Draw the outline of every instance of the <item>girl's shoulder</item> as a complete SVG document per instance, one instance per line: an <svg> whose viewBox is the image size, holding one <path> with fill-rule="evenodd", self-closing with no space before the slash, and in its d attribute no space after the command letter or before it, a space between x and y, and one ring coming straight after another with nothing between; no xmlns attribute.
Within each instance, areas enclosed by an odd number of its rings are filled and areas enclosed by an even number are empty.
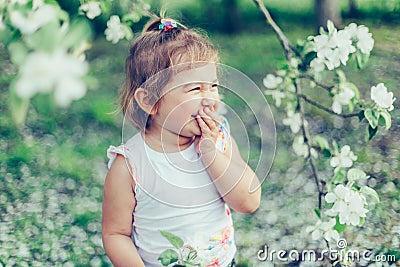
<svg viewBox="0 0 400 267"><path fill-rule="evenodd" d="M115 159L116 159L117 155L121 155L127 159L128 161L132 161L133 159L135 149L137 151L141 146L141 138L140 133L137 133L126 142L118 146L116 146L110 145L108 149L107 150L107 156L109 160L108 163L108 168L110 168Z"/></svg>

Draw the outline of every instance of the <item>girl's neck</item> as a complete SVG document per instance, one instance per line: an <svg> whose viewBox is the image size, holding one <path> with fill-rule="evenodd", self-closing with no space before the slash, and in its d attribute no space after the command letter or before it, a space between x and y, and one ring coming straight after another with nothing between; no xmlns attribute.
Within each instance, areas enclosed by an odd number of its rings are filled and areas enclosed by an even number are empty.
<svg viewBox="0 0 400 267"><path fill-rule="evenodd" d="M152 128L153 129L146 129L142 134L143 138L148 146L153 149L159 152L166 153L171 153L180 151L185 149L189 147L194 141L196 137L190 137L182 136L164 129L161 132L156 129Z"/></svg>

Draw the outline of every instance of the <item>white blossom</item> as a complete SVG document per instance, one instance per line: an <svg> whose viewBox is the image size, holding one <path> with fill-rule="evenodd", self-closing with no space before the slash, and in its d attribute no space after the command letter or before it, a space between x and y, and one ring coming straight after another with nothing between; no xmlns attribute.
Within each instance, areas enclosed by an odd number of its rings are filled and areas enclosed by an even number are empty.
<svg viewBox="0 0 400 267"><path fill-rule="evenodd" d="M332 109L335 113L340 114L342 113L342 106L345 105L349 105L349 104L351 100L355 95L354 91L350 88L344 84L341 84L339 87L339 93L335 95L334 94L333 100Z"/></svg>
<svg viewBox="0 0 400 267"><path fill-rule="evenodd" d="M339 55L338 54L340 61L345 66L349 58L349 54L356 52L356 49L352 44L349 33L343 30L342 30L337 33L337 48Z"/></svg>
<svg viewBox="0 0 400 267"><path fill-rule="evenodd" d="M83 97L86 93L86 87L82 80L75 78L67 77L64 79L60 79L55 91L54 97L57 104L62 107L66 107L70 104L72 100L77 100Z"/></svg>
<svg viewBox="0 0 400 267"><path fill-rule="evenodd" d="M266 90L263 92L267 95L271 95L272 97L275 101L275 105L278 107L280 107L281 103L281 99L286 97L285 93L278 90Z"/></svg>
<svg viewBox="0 0 400 267"><path fill-rule="evenodd" d="M378 106L382 108L386 108L390 111L393 110L393 102L397 99L393 97L393 93L392 92L388 92L386 87L385 87L383 83L380 83L376 86L372 86L371 89L371 98Z"/></svg>
<svg viewBox="0 0 400 267"><path fill-rule="evenodd" d="M332 240L338 240L339 238L339 233L335 230L332 228L336 225L336 221L335 219L331 219L327 222L323 222L319 219L316 223L315 226L309 226L306 228L306 232L311 232L311 236L313 240L317 240L321 238L322 237L329 242Z"/></svg>
<svg viewBox="0 0 400 267"><path fill-rule="evenodd" d="M327 212L328 215L333 216L339 215L339 223L344 224L357 226L360 222L360 218L365 218L368 211L364 206L367 204L364 197L357 191L356 191L344 186L343 184L338 184L334 190L334 192L330 192L326 194L325 199L327 203L334 203L333 207L329 210Z"/></svg>
<svg viewBox="0 0 400 267"><path fill-rule="evenodd" d="M287 113L287 118L283 119L283 124L289 126L290 126L292 132L295 133L299 132L300 128L302 124L302 121L300 113L295 113L291 110L288 110Z"/></svg>
<svg viewBox="0 0 400 267"><path fill-rule="evenodd" d="M29 0L10 0L10 4L15 4L19 5L23 6L21 5L26 5L28 1Z"/></svg>
<svg viewBox="0 0 400 267"><path fill-rule="evenodd" d="M322 230L321 232L320 228L322 221L320 220L318 220L315 225L316 226L309 226L306 228L306 232L312 232L311 236L313 240L317 240L321 238L322 234Z"/></svg>
<svg viewBox="0 0 400 267"><path fill-rule="evenodd" d="M305 159L309 154L308 147L304 142L304 137L302 136L296 136L294 139L292 146L292 147L294 150L295 154L299 156L303 156Z"/></svg>
<svg viewBox="0 0 400 267"><path fill-rule="evenodd" d="M356 157L352 151L351 152L350 146L346 145L341 149L341 150L339 155L336 155L331 159L330 164L333 167L339 167L348 168L352 166L353 165L353 161L357 160L357 155Z"/></svg>
<svg viewBox="0 0 400 267"><path fill-rule="evenodd" d="M57 18L57 8L53 5L43 5L39 6L37 10L32 10L28 12L27 17L21 12L17 10L11 11L10 16L11 23L20 30L22 34L31 34L37 30L44 25Z"/></svg>
<svg viewBox="0 0 400 267"><path fill-rule="evenodd" d="M90 1L90 2L82 4L80 7L80 10L84 11L89 19L93 19L101 14L100 2L94 1Z"/></svg>
<svg viewBox="0 0 400 267"><path fill-rule="evenodd" d="M317 57L321 59L323 59L329 57L333 48L337 45L331 42L330 41L329 37L327 34L323 34L315 37L314 38L314 51L318 52L317 53Z"/></svg>
<svg viewBox="0 0 400 267"><path fill-rule="evenodd" d="M371 34L366 26L362 25L357 26L359 25L352 23L345 27L344 31L348 32L348 33L358 49L364 54L369 54L373 48L374 44L374 39L372 38L372 34Z"/></svg>
<svg viewBox="0 0 400 267"><path fill-rule="evenodd" d="M316 149L312 148L311 147L310 152L311 156L315 158L316 160L318 157L318 153Z"/></svg>
<svg viewBox="0 0 400 267"><path fill-rule="evenodd" d="M316 57L318 58L314 58L310 63L310 67L316 71L316 72L320 72L324 70L325 68L325 64L324 60L321 60L323 59Z"/></svg>
<svg viewBox="0 0 400 267"><path fill-rule="evenodd" d="M314 51L317 52L317 58L310 63L312 68L313 68L318 72L324 70L323 63L329 69L327 70L332 70L340 66L340 64L346 65L350 53L352 53L356 51L355 47L352 44L352 42L348 33L344 31L337 31L335 28L334 31L329 34L322 34L317 36L313 38L314 44Z"/></svg>
<svg viewBox="0 0 400 267"><path fill-rule="evenodd" d="M342 30L333 29L329 33L325 33L311 38L313 41L313 50L317 53L317 57L311 61L310 65L316 72L320 72L326 67L328 70L332 70L340 66L341 64L346 65L350 54L357 52L357 50L364 54L369 54L373 47L374 41L370 32L369 34L368 28L362 25L358 26L353 23Z"/></svg>
<svg viewBox="0 0 400 267"><path fill-rule="evenodd" d="M400 224L398 225L396 225L392 227L391 232L391 233L395 234L399 234L400 236Z"/></svg>
<svg viewBox="0 0 400 267"><path fill-rule="evenodd" d="M273 74L269 74L263 79L263 83L266 88L271 89L277 88L283 81L283 79L281 77L272 75Z"/></svg>
<svg viewBox="0 0 400 267"><path fill-rule="evenodd" d="M125 35L122 24L121 25L120 19L118 15L115 15L111 16L107 23L107 28L105 31L106 39L114 44L116 44L119 40L124 38L126 36Z"/></svg>
<svg viewBox="0 0 400 267"><path fill-rule="evenodd" d="M37 93L50 93L53 89L55 90L54 95L56 103L60 106L64 107L68 105L72 100L76 100L84 96L86 92L85 84L81 81L81 77L85 75L88 69L87 63L81 61L69 54L65 53L65 51L59 50L52 54L48 54L43 52L35 52L29 55L25 62L21 67L20 72L20 77L16 84L16 92L21 98L28 99Z"/></svg>
<svg viewBox="0 0 400 267"><path fill-rule="evenodd" d="M32 9L35 10L44 5L44 3L45 5L44 0L33 0L32 3Z"/></svg>

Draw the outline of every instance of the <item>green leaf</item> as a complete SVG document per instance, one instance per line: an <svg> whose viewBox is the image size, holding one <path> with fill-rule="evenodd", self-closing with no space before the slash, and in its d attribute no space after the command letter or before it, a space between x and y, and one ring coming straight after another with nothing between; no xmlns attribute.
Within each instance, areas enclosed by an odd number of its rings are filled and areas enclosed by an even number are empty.
<svg viewBox="0 0 400 267"><path fill-rule="evenodd" d="M124 33L124 35L127 40L131 40L133 37L133 33L131 28L125 25L122 25L121 28Z"/></svg>
<svg viewBox="0 0 400 267"><path fill-rule="evenodd" d="M59 20L60 21L65 22L65 23L69 21L69 16L68 12L60 8L58 10L58 14L57 16Z"/></svg>
<svg viewBox="0 0 400 267"><path fill-rule="evenodd" d="M106 14L110 12L112 6L112 2L110 1L100 1L100 7L102 11L102 13Z"/></svg>
<svg viewBox="0 0 400 267"><path fill-rule="evenodd" d="M326 33L324 29L325 28L321 26L319 29L319 34L321 35L326 34Z"/></svg>
<svg viewBox="0 0 400 267"><path fill-rule="evenodd" d="M334 139L332 142L333 152L333 154L339 154L340 148L339 150L339 145Z"/></svg>
<svg viewBox="0 0 400 267"><path fill-rule="evenodd" d="M18 66L21 66L25 60L28 54L28 51L26 47L20 42L14 42L9 45L8 49L10 53L10 56L12 63Z"/></svg>
<svg viewBox="0 0 400 267"><path fill-rule="evenodd" d="M336 74L337 74L340 85L342 83L345 83L347 79L346 78L345 73L341 70L336 70Z"/></svg>
<svg viewBox="0 0 400 267"><path fill-rule="evenodd" d="M344 182L346 176L345 173L345 169L342 168L338 168L334 170L336 171L336 172L333 178L332 179L332 183L335 184L340 184Z"/></svg>
<svg viewBox="0 0 400 267"><path fill-rule="evenodd" d="M360 190L360 194L361 193L367 196L372 197L373 200L379 203L380 201L380 199L378 193L373 189L367 186L362 186Z"/></svg>
<svg viewBox="0 0 400 267"><path fill-rule="evenodd" d="M346 224L340 224L339 220L339 216L336 216L336 223L334 227L332 228L335 230L340 234L341 233L345 230L346 226Z"/></svg>
<svg viewBox="0 0 400 267"><path fill-rule="evenodd" d="M190 251L187 257L188 261L191 261L195 260L198 256L198 254L196 250L191 250L193 251Z"/></svg>
<svg viewBox="0 0 400 267"><path fill-rule="evenodd" d="M86 19L74 19L69 27L68 31L63 40L62 45L67 48L78 46L85 40L90 40L92 37L92 30L89 24Z"/></svg>
<svg viewBox="0 0 400 267"><path fill-rule="evenodd" d="M326 149L322 150L322 155L327 158L328 158L332 157L332 153L328 150L324 150Z"/></svg>
<svg viewBox="0 0 400 267"><path fill-rule="evenodd" d="M358 118L360 122L365 118L364 112L362 109L358 114Z"/></svg>
<svg viewBox="0 0 400 267"><path fill-rule="evenodd" d="M330 147L328 142L327 139L319 135L316 135L314 138L315 143L323 150L330 150Z"/></svg>
<svg viewBox="0 0 400 267"><path fill-rule="evenodd" d="M361 217L359 218L360 220L358 226L360 227L364 225L365 221L365 217Z"/></svg>
<svg viewBox="0 0 400 267"><path fill-rule="evenodd" d="M364 68L366 65L368 61L370 54L364 54L360 52L357 52L356 56L357 62L357 67L360 69Z"/></svg>
<svg viewBox="0 0 400 267"><path fill-rule="evenodd" d="M179 249L180 248L182 247L184 243L182 239L180 237L173 235L173 234L166 231L160 230L160 232L174 247Z"/></svg>
<svg viewBox="0 0 400 267"><path fill-rule="evenodd" d="M303 61L306 66L309 66L312 60L316 58L317 57L317 53L315 51L311 51L309 52L308 52L305 56Z"/></svg>
<svg viewBox="0 0 400 267"><path fill-rule="evenodd" d="M349 182L354 182L359 180L363 180L367 178L367 176L365 172L357 168L353 168L349 170L347 174L347 178Z"/></svg>
<svg viewBox="0 0 400 267"><path fill-rule="evenodd" d="M122 18L121 20L124 22L136 23L141 19L142 15L140 13L136 12L130 12L132 13L125 14Z"/></svg>
<svg viewBox="0 0 400 267"><path fill-rule="evenodd" d="M33 49L43 51L49 52L53 52L58 47L62 40L62 32L60 29L58 22L50 22L31 35L26 35L25 40L28 46Z"/></svg>
<svg viewBox="0 0 400 267"><path fill-rule="evenodd" d="M373 128L369 125L368 124L367 130L367 134L366 141L370 141L376 134L378 130L378 127L374 128Z"/></svg>
<svg viewBox="0 0 400 267"><path fill-rule="evenodd" d="M321 218L321 210L317 209L314 209L315 214L317 215L320 220Z"/></svg>
<svg viewBox="0 0 400 267"><path fill-rule="evenodd" d="M19 40L20 40L21 36L21 34L19 30L13 29L10 27L5 27L2 31L1 29L0 38L0 42L4 44L6 47L10 45L10 44Z"/></svg>
<svg viewBox="0 0 400 267"><path fill-rule="evenodd" d="M365 111L364 109L364 114L369 123L370 126L375 129L378 125L379 112L378 114L376 111L377 110L367 109Z"/></svg>
<svg viewBox="0 0 400 267"><path fill-rule="evenodd" d="M354 100L356 99L352 98L349 102L348 106L349 112L353 112L354 110L354 106L355 106L354 102L356 102Z"/></svg>
<svg viewBox="0 0 400 267"><path fill-rule="evenodd" d="M327 21L327 26L328 32L329 34L333 33L336 28L335 27L332 21L330 20Z"/></svg>
<svg viewBox="0 0 400 267"><path fill-rule="evenodd" d="M29 99L23 99L17 96L17 95L14 90L14 86L12 85L11 84L10 89L9 106L14 123L18 126L21 126L25 121L29 106Z"/></svg>
<svg viewBox="0 0 400 267"><path fill-rule="evenodd" d="M379 122L386 127L387 130L391 128L391 124L392 124L391 120L391 116L387 110L382 110L381 112L380 110L379 117Z"/></svg>
<svg viewBox="0 0 400 267"><path fill-rule="evenodd" d="M345 82L347 83L344 83L344 87L345 86L353 91L355 95L354 97L355 99L359 99L359 91L357 87L354 83L349 82Z"/></svg>
<svg viewBox="0 0 400 267"><path fill-rule="evenodd" d="M53 5L59 7L59 5L57 1L55 0L44 0L44 3Z"/></svg>
<svg viewBox="0 0 400 267"><path fill-rule="evenodd" d="M159 262L160 260L163 266L167 266L178 261L179 260L179 256L177 252L171 249L168 249L163 252L162 252L158 258Z"/></svg>

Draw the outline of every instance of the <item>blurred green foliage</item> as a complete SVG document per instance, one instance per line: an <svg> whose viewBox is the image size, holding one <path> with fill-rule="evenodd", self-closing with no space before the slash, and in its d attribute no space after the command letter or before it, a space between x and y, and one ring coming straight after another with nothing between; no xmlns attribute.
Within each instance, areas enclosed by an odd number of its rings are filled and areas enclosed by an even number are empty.
<svg viewBox="0 0 400 267"><path fill-rule="evenodd" d="M128 50L128 42L112 45L99 38L88 53L93 80L89 81L89 91L84 99L73 103L69 109L55 109L47 104L45 96L39 95L34 98L24 127L17 130L11 120L7 105L9 84L15 73L4 50L0 50L0 187L1 236L0 241L0 266L12 263L12 259L20 253L28 266L52 266L50 262L58 262L60 266L110 266L101 246L101 192L106 169L106 150L109 145L118 145L121 141L122 115L112 113L119 107L115 101L118 90L123 82L123 63ZM315 193L302 160L291 154L291 133L279 123L285 117L272 107L277 124L278 140L276 157L270 176L263 185L263 202L259 210L253 215L234 214L237 234L239 266L253 266L259 247L267 243L280 245L279 249L284 249L285 242L295 246L310 248L309 240L301 234L305 224L314 222L314 218L308 215L316 201ZM344 142L353 144L359 157L357 162L375 176L369 178L368 183L383 194L382 209L373 209L363 229L377 239L371 242L384 250L389 247L392 254L399 253L398 247L391 247L390 231L400 213L399 123L395 120L392 130L385 134L380 134L367 146L361 145L363 133L357 121L329 120L323 111L312 110L317 122L313 132L326 133L334 137L345 137ZM232 36L211 31L210 38L221 51L222 62L244 72L262 88L262 78L268 73L272 73L284 59L278 40L259 15L253 3L244 0L238 2L241 12L242 33ZM357 1L365 17L373 13L378 15L363 21L373 34L376 44L368 65L361 74L352 66L348 66L350 79L359 86L364 97L370 86L382 81L399 99L400 91L400 57L398 51L400 26L383 24L379 14L391 14L400 7L390 9L384 6L388 1ZM292 42L314 33L312 21L312 1L282 1L265 1ZM168 13L176 13L185 22L204 28L213 29L208 16L204 15L206 1L169 1ZM31 253L24 255L19 248L26 245ZM77 1L58 1L70 4L73 11ZM392 118L400 118L400 113L397 108ZM61 254L51 255L48 246ZM393 183L395 190L386 189L388 183ZM355 240L358 233L352 233L349 241ZM329 105L326 98L320 97L320 102ZM348 1L340 1L344 11ZM5 249L8 254L8 258L1 254ZM328 169L322 164L320 170Z"/></svg>
<svg viewBox="0 0 400 267"><path fill-rule="evenodd" d="M236 33L240 31L259 31L264 29L264 18L261 14L252 0L203 0L199 1L193 0L149 0L145 1L151 5L151 11L158 15L162 10L166 10L167 15L182 21L185 25L199 27L209 32L228 33ZM400 21L400 0L356 0L357 13L351 14L349 7L349 0L339 0L338 3L342 16L346 19L359 19L372 21L375 23L394 23L398 24ZM313 24L315 20L314 15L314 0L303 0L299 1L285 0L264 0L265 4L270 11L274 19L280 24L288 22L292 24L293 22ZM98 35L102 35L104 31L107 19L113 14L124 15L131 2L130 0L111 0L102 15L94 19L94 28ZM61 7L72 15L77 14L80 4L80 0L57 0ZM143 19L133 26L134 30L139 31L146 21Z"/></svg>

